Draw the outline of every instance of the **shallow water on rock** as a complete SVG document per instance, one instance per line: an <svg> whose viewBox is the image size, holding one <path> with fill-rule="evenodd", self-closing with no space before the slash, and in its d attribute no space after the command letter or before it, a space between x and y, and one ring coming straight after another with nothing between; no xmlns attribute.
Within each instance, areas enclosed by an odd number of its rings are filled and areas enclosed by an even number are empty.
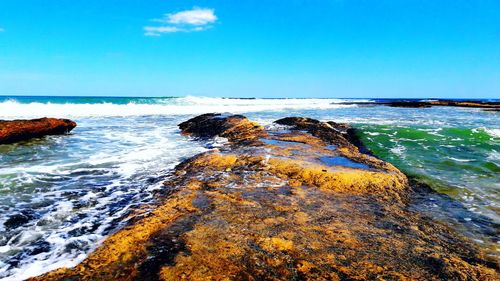
<svg viewBox="0 0 500 281"><path fill-rule="evenodd" d="M362 163L358 163L351 160L345 157L339 156L332 156L334 157L329 156L325 156L319 158L320 161L329 166L341 166L356 169L362 169L367 170L371 168L367 165Z"/></svg>
<svg viewBox="0 0 500 281"><path fill-rule="evenodd" d="M395 165L406 173L420 178L437 190L448 195L457 200L473 213L486 216L496 223L500 223L500 153L500 120L498 112L486 112L480 109L444 107L422 108L395 108L383 106L364 106L352 108L341 108L334 110L308 110L287 112L287 116L306 116L320 120L350 123L359 130L360 137L366 146L377 156ZM268 122L273 119L271 113L251 113L247 115L257 121Z"/></svg>

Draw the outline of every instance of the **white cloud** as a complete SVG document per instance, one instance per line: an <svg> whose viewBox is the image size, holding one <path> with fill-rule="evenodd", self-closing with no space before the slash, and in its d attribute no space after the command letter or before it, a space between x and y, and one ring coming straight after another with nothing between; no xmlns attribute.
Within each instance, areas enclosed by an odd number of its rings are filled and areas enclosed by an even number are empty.
<svg viewBox="0 0 500 281"><path fill-rule="evenodd" d="M206 30L212 27L208 26L203 26L189 27L183 28L175 26L148 26L144 27L145 32L144 35L147 36L160 36L163 34L173 33L180 32L197 32Z"/></svg>
<svg viewBox="0 0 500 281"><path fill-rule="evenodd" d="M184 31L179 28L174 26L147 26L145 27L144 28L146 37L147 36L159 36L163 33L171 33Z"/></svg>
<svg viewBox="0 0 500 281"><path fill-rule="evenodd" d="M178 24L199 25L204 25L215 22L218 19L214 13L214 9L200 8L196 7L191 10L183 11L176 13L166 15L166 22L173 24Z"/></svg>
<svg viewBox="0 0 500 281"><path fill-rule="evenodd" d="M214 12L214 9L202 8L195 7L191 10L188 10L175 13L170 13L165 15L165 18L161 19L154 19L153 21L169 25L157 26L144 26L145 36L159 36L163 34L181 32L194 32L203 31L211 28L211 24L217 21L217 17Z"/></svg>

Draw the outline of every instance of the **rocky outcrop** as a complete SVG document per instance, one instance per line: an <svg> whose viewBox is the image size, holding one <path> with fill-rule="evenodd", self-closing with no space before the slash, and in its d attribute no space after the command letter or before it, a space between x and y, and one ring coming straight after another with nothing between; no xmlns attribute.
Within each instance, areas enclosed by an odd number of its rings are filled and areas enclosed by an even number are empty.
<svg viewBox="0 0 500 281"><path fill-rule="evenodd" d="M69 133L77 124L73 121L66 119L44 118L39 119L4 121L0 120L0 144L6 144L42 137L48 135L56 135Z"/></svg>
<svg viewBox="0 0 500 281"><path fill-rule="evenodd" d="M405 199L412 190L405 175L392 165L363 153L349 141L348 126L344 124L327 123L305 118L290 118L279 120L278 124L265 128L241 116L204 115L180 124L184 134L196 137L225 136L229 142L222 147L200 154L178 165L164 186L162 203L152 212L112 235L84 261L74 268L57 270L35 279L42 280L315 280L498 280L497 263L489 260L468 241L444 225L410 210Z"/></svg>
<svg viewBox="0 0 500 281"><path fill-rule="evenodd" d="M473 101L464 101L444 100L434 100L436 101L432 101L426 102L430 105L435 106L446 106L465 107L488 108L500 108L500 102L495 102Z"/></svg>
<svg viewBox="0 0 500 281"><path fill-rule="evenodd" d="M405 102L392 102L385 104L392 107L413 108L428 108L432 106L432 105L427 102L409 101Z"/></svg>
<svg viewBox="0 0 500 281"><path fill-rule="evenodd" d="M239 115L225 115L213 113L209 113L198 116L180 124L179 127L184 135L191 135L200 138L212 138L216 136L226 138L234 143L249 142L254 141L260 137L265 135L264 128L260 125L247 119L246 117Z"/></svg>
<svg viewBox="0 0 500 281"><path fill-rule="evenodd" d="M474 101L441 100L421 101L417 100L400 100L396 101L383 101L375 103L359 102L345 102L341 104L356 105L364 106L383 105L392 107L411 108L427 108L435 106L441 106L464 107L473 108L496 109L500 109L500 102Z"/></svg>
<svg viewBox="0 0 500 281"><path fill-rule="evenodd" d="M310 134L321 139L327 143L343 147L351 147L354 145L346 139L348 138L347 131L349 130L349 126L347 124L331 122L322 122L310 118L294 117L288 117L275 121L276 124L291 126L296 130L302 130L306 131Z"/></svg>

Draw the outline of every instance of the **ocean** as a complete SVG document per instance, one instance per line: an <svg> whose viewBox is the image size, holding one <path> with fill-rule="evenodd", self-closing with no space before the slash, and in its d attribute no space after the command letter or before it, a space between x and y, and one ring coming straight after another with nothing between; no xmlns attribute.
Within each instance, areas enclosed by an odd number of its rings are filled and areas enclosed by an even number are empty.
<svg viewBox="0 0 500 281"><path fill-rule="evenodd" d="M0 100L0 118L5 120L47 117L70 118L79 124L69 135L48 137L0 147L0 280L20 280L61 267L73 266L80 262L110 234L126 224L134 214L148 211L148 206L154 203L154 195L175 165L184 159L209 149L214 143L194 141L180 135L177 124L199 114L210 112L224 112L242 114L264 125L270 125L274 120L289 116L301 116L348 123L357 128L364 143L376 156L392 163L413 178L426 183L438 193L416 198L412 208L426 215L440 219L486 248L494 255L498 250L498 226L500 222L500 113L471 108L443 107L421 108L400 108L377 105L377 99L236 99L201 97L134 98L122 97L32 97L2 96ZM13 216L21 216L24 222L16 225L5 223ZM362 104L342 104L353 100Z"/></svg>

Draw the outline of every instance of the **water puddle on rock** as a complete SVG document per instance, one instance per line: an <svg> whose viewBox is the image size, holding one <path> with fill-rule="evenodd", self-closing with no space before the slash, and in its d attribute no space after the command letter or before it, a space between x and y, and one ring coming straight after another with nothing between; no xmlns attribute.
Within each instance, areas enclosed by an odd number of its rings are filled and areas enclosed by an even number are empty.
<svg viewBox="0 0 500 281"><path fill-rule="evenodd" d="M329 166L341 166L356 169L371 170L370 166L369 166L365 164L356 162L349 159L345 157L339 156L324 156L319 158L320 161L325 164Z"/></svg>

